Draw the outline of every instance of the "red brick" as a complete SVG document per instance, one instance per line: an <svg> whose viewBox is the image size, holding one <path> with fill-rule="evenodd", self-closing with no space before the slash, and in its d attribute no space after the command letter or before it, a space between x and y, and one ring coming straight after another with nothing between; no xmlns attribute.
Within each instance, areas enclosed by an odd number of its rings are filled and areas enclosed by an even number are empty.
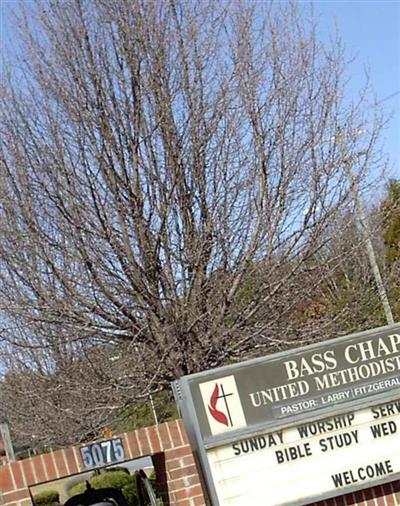
<svg viewBox="0 0 400 506"><path fill-rule="evenodd" d="M382 486L376 486L374 490L376 501L378 505L379 506L386 506L385 497L385 493Z"/></svg>
<svg viewBox="0 0 400 506"><path fill-rule="evenodd" d="M184 444L183 439L182 441L180 430L177 422L175 421L171 421L168 426L172 441L174 447L181 446L185 445Z"/></svg>
<svg viewBox="0 0 400 506"><path fill-rule="evenodd" d="M53 480L57 478L56 468L55 468L52 455L53 454L49 453L47 454L43 454L42 457L45 469L49 480Z"/></svg>
<svg viewBox="0 0 400 506"><path fill-rule="evenodd" d="M196 466L190 466L183 468L179 468L168 471L169 477L173 480L182 478L185 476L198 475Z"/></svg>
<svg viewBox="0 0 400 506"><path fill-rule="evenodd" d="M352 506L356 504L355 501L355 500L352 494L345 494L347 495L343 496L345 502L343 503L347 506Z"/></svg>
<svg viewBox="0 0 400 506"><path fill-rule="evenodd" d="M395 503L397 506L400 505L400 480L395 481L397 482L392 482L393 494L395 499Z"/></svg>
<svg viewBox="0 0 400 506"><path fill-rule="evenodd" d="M182 478L169 481L169 486L171 490L175 491L191 487L200 484L199 477L196 475L190 476L188 477L184 475Z"/></svg>
<svg viewBox="0 0 400 506"><path fill-rule="evenodd" d="M183 466L187 466L194 465L195 463L194 457L192 453L191 455L186 456L180 459L182 463Z"/></svg>
<svg viewBox="0 0 400 506"><path fill-rule="evenodd" d="M206 504L205 499L203 495L193 498L192 500L194 504L194 506L206 506Z"/></svg>
<svg viewBox="0 0 400 506"><path fill-rule="evenodd" d="M78 464L72 447L71 447L64 450L69 474L76 474L79 470Z"/></svg>
<svg viewBox="0 0 400 506"><path fill-rule="evenodd" d="M193 498L192 500L194 504L194 506L206 506L206 504L205 499L203 495Z"/></svg>
<svg viewBox="0 0 400 506"><path fill-rule="evenodd" d="M361 491L354 492L352 495L354 499L354 504L358 506L365 506L365 500L362 489Z"/></svg>
<svg viewBox="0 0 400 506"><path fill-rule="evenodd" d="M376 497L375 500L375 504L378 506L386 506L386 503L383 497Z"/></svg>
<svg viewBox="0 0 400 506"><path fill-rule="evenodd" d="M182 442L182 444L186 445L189 444L189 439L186 431L185 426L182 419L181 418L178 420L176 420L176 422L178 426L179 432L181 436Z"/></svg>
<svg viewBox="0 0 400 506"><path fill-rule="evenodd" d="M354 493L350 495L352 495L353 503L349 503L359 506L364 506L364 498L363 493L362 491L358 491Z"/></svg>
<svg viewBox="0 0 400 506"><path fill-rule="evenodd" d="M147 430L148 438L150 442L151 446L151 453L158 453L160 452L162 448L161 449L159 434L156 426L153 426L146 429Z"/></svg>
<svg viewBox="0 0 400 506"><path fill-rule="evenodd" d="M396 506L395 499L394 500L394 495L390 494L392 495L386 495L386 505L389 506Z"/></svg>
<svg viewBox="0 0 400 506"><path fill-rule="evenodd" d="M166 456L166 459L173 459L175 458L188 456L192 455L192 451L190 446L181 446L183 447L176 448L172 448L172 449L165 452Z"/></svg>
<svg viewBox="0 0 400 506"><path fill-rule="evenodd" d="M29 491L28 489L22 489L24 490L15 491L3 494L1 499L3 499L5 504L18 501L25 499L29 499L30 498Z"/></svg>
<svg viewBox="0 0 400 506"><path fill-rule="evenodd" d="M169 486L171 490L176 491L184 488L185 487L185 483L182 477L181 479L172 480L169 482Z"/></svg>
<svg viewBox="0 0 400 506"><path fill-rule="evenodd" d="M185 429L184 424L182 419L178 419L177 422L181 436L182 441L184 445L189 444L189 442L187 434Z"/></svg>
<svg viewBox="0 0 400 506"><path fill-rule="evenodd" d="M121 438L121 439L124 450L126 460L133 458L131 454L130 447L128 440L128 436L127 433L123 433L118 436Z"/></svg>
<svg viewBox="0 0 400 506"><path fill-rule="evenodd" d="M179 490L174 492L174 497L176 501L182 500L185 499L189 499L191 496L189 489L181 489Z"/></svg>
<svg viewBox="0 0 400 506"><path fill-rule="evenodd" d="M3 492L8 491L14 490L14 486L11 473L9 466L3 466L1 467L0 468L0 488Z"/></svg>
<svg viewBox="0 0 400 506"><path fill-rule="evenodd" d="M22 473L21 468L20 462L16 461L9 465L9 469L10 468L14 478L15 485L17 489L24 488L25 484Z"/></svg>
<svg viewBox="0 0 400 506"><path fill-rule="evenodd" d="M36 480L33 471L31 459L25 459L21 461L22 471L25 478L25 481L27 485L32 485L36 483Z"/></svg>
<svg viewBox="0 0 400 506"><path fill-rule="evenodd" d="M76 464L78 468L78 472L81 472L86 470L86 469L83 464L81 457L81 453L79 447L75 446L74 445L73 450Z"/></svg>
<svg viewBox="0 0 400 506"><path fill-rule="evenodd" d="M147 434L146 429L139 429L137 432L138 442L139 440L140 454L141 456L150 455L151 453L150 443L147 438Z"/></svg>
<svg viewBox="0 0 400 506"><path fill-rule="evenodd" d="M168 459L166 462L166 467L169 471L170 470L186 467L187 466L183 463L183 459L181 458L177 458L175 459Z"/></svg>
<svg viewBox="0 0 400 506"><path fill-rule="evenodd" d="M61 450L57 450L57 451L53 453L56 470L59 477L63 477L68 475L68 471L65 463L63 451Z"/></svg>
<svg viewBox="0 0 400 506"><path fill-rule="evenodd" d="M132 458L136 458L140 456L141 455L138 443L136 431L132 431L127 433L128 444Z"/></svg>
<svg viewBox="0 0 400 506"><path fill-rule="evenodd" d="M44 466L40 455L32 458L32 462L34 469L37 481L37 483L39 483L47 481L47 478L45 472Z"/></svg>
<svg viewBox="0 0 400 506"><path fill-rule="evenodd" d="M168 423L163 423L158 426L160 437L161 445L164 450L167 450L173 447L169 433L168 428Z"/></svg>
<svg viewBox="0 0 400 506"><path fill-rule="evenodd" d="M196 486L186 488L175 492L175 496L177 500L182 499L194 497L199 495L202 493L202 489L200 485L194 485Z"/></svg>
<svg viewBox="0 0 400 506"><path fill-rule="evenodd" d="M360 505L365 506L376 506L375 503L374 499L364 499L364 502L361 502Z"/></svg>
<svg viewBox="0 0 400 506"><path fill-rule="evenodd" d="M382 485L383 494L385 495L386 501L387 506L396 506L393 490L391 483L387 483L387 484Z"/></svg>
<svg viewBox="0 0 400 506"><path fill-rule="evenodd" d="M173 470L171 469L180 469L185 467L194 466L195 464L194 459L192 456L191 459L190 459L186 457L179 457L175 459L167 459L166 464L167 468L171 471Z"/></svg>
<svg viewBox="0 0 400 506"><path fill-rule="evenodd" d="M198 475L196 474L193 475L184 477L184 481L187 486L193 486L199 484L200 484L200 479Z"/></svg>
<svg viewBox="0 0 400 506"><path fill-rule="evenodd" d="M375 496L374 489L369 488L364 490L363 491L366 502L366 506L375 506Z"/></svg>

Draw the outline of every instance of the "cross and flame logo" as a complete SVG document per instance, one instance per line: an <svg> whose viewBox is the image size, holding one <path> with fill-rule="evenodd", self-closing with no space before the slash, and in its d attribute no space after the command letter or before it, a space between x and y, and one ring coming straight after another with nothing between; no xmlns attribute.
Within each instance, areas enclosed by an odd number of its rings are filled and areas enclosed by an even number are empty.
<svg viewBox="0 0 400 506"><path fill-rule="evenodd" d="M233 394L225 394L222 384L221 386L222 394L220 397L219 393L220 389L218 383L216 383L213 392L211 396L209 406L208 404L208 409L212 417L218 422L227 426L231 425L232 427L232 422L230 414L229 407L226 400L226 397ZM228 417L225 414L216 408L219 399L224 399L227 412ZM230 419L228 423L228 418Z"/></svg>
<svg viewBox="0 0 400 506"><path fill-rule="evenodd" d="M199 384L199 386L202 397L210 431L212 435L221 433L243 427L247 425L242 406L235 379L233 375L214 380Z"/></svg>

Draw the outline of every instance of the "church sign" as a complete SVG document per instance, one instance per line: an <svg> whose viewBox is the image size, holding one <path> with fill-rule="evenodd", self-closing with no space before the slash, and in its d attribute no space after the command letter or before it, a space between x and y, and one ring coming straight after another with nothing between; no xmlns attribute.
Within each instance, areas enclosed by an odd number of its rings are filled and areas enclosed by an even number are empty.
<svg viewBox="0 0 400 506"><path fill-rule="evenodd" d="M200 458L213 503L220 505L258 504L260 497L265 497L265 506L298 505L337 495L400 477L400 341L400 324L342 337L294 350L184 377L174 383L175 395L191 441ZM249 492L257 494L250 499ZM283 486L290 481L291 487Z"/></svg>
<svg viewBox="0 0 400 506"><path fill-rule="evenodd" d="M294 504L306 504L322 497L342 495L351 489L364 488L371 485L400 477L400 400L373 408L368 408L351 413L254 436L209 450L207 456L218 499L216 504L241 506L248 504L275 506Z"/></svg>

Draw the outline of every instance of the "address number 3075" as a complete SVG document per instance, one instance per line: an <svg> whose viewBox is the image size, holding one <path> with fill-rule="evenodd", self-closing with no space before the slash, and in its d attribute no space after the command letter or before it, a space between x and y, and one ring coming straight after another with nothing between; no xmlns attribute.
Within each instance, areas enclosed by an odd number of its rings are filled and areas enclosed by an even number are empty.
<svg viewBox="0 0 400 506"><path fill-rule="evenodd" d="M121 438L109 440L83 446L80 449L83 463L86 469L105 465L125 460L125 453Z"/></svg>

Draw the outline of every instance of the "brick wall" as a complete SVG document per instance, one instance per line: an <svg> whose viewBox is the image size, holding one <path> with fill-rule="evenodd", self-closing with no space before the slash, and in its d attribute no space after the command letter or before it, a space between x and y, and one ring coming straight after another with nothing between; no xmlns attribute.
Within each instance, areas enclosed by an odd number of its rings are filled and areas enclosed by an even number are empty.
<svg viewBox="0 0 400 506"><path fill-rule="evenodd" d="M311 506L400 506L400 480L380 486L359 491L355 493L347 495L316 503Z"/></svg>
<svg viewBox="0 0 400 506"><path fill-rule="evenodd" d="M138 458L142 456L152 455L155 467L163 493L165 504L169 506L203 506L207 504L192 451L190 446L181 420L175 421L122 434L127 460ZM85 470L82 464L78 447L73 447L37 456L0 467L0 506L31 506L28 486L69 476ZM313 506L400 506L400 481L395 482L317 503Z"/></svg>
<svg viewBox="0 0 400 506"><path fill-rule="evenodd" d="M123 442L127 460L152 455L156 472L159 478L165 504L172 506L205 506L206 502L194 458L181 420L175 421L122 434ZM83 466L80 456L79 447L72 447L18 461L8 465L0 466L0 506L30 506L31 502L28 487L40 483L66 477L86 470Z"/></svg>

